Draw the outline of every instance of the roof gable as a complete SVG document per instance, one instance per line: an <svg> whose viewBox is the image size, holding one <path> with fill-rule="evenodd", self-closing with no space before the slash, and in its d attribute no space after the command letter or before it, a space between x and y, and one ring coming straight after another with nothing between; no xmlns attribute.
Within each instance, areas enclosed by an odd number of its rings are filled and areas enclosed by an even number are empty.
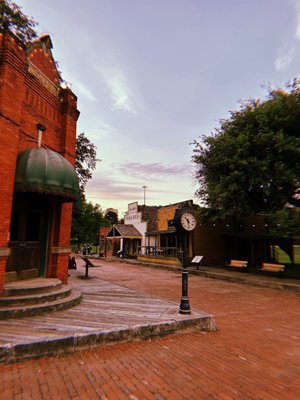
<svg viewBox="0 0 300 400"><path fill-rule="evenodd" d="M114 237L133 238L131 239L137 238L141 238L142 236L138 230L132 225L116 224L115 223L110 230L107 235L108 238Z"/></svg>
<svg viewBox="0 0 300 400"><path fill-rule="evenodd" d="M47 78L55 85L59 86L60 82L60 75L58 71L57 66L52 54L52 50L53 46L50 36L47 34L31 42L27 46L27 57L29 62L33 65Z"/></svg>

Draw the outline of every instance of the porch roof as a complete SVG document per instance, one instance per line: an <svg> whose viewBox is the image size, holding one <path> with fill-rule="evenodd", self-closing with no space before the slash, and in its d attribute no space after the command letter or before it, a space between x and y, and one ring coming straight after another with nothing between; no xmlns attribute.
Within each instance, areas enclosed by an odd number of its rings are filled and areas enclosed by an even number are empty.
<svg viewBox="0 0 300 400"><path fill-rule="evenodd" d="M251 244L253 244L261 242L274 244L279 246L282 250L288 254L291 259L292 263L294 263L294 251L293 247L295 240L291 237L285 237L272 234L261 233L255 232L257 233L242 233L224 232L223 235L229 238L245 240Z"/></svg>
<svg viewBox="0 0 300 400"><path fill-rule="evenodd" d="M138 230L132 225L128 224L114 224L111 228L107 235L107 238L114 238L116 237L121 238L136 239L140 239L143 237L142 236Z"/></svg>

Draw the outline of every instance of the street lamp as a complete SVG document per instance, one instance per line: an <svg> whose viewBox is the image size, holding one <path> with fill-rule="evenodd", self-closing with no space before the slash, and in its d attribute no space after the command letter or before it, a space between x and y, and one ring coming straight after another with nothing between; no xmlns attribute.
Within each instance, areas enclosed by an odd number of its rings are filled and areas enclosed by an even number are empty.
<svg viewBox="0 0 300 400"><path fill-rule="evenodd" d="M147 186L144 185L144 186L141 187L144 189L144 206L146 203L146 192Z"/></svg>

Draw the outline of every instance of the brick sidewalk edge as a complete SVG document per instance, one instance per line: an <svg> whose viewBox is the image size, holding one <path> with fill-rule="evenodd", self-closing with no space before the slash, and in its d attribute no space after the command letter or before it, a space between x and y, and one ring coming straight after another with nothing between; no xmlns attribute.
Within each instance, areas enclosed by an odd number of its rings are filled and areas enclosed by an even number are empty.
<svg viewBox="0 0 300 400"><path fill-rule="evenodd" d="M31 343L11 344L0 346L0 362L14 362L22 360L47 356L60 355L93 348L93 347L117 343L131 342L141 340L145 340L160 336L171 335L169 334L203 331L207 332L217 330L214 316L206 314L197 317L184 320L136 326L126 329L112 330L104 332L81 334L75 334L71 336L60 338L56 338L52 340L43 340Z"/></svg>

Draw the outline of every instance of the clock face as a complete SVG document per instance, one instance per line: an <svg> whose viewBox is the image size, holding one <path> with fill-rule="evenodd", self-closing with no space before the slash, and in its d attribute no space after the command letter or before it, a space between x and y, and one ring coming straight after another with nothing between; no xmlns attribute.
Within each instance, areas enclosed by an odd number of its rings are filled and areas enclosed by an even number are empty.
<svg viewBox="0 0 300 400"><path fill-rule="evenodd" d="M180 220L182 228L188 231L191 231L195 229L196 225L196 221L195 217L192 213L188 212L185 212L181 215Z"/></svg>

